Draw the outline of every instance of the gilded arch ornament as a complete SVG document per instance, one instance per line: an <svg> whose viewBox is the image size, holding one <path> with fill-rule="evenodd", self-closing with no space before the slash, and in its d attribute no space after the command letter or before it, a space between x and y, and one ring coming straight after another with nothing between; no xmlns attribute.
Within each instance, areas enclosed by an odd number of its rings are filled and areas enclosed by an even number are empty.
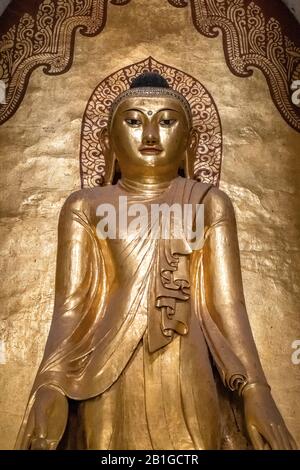
<svg viewBox="0 0 300 470"><path fill-rule="evenodd" d="M300 106L295 105L292 100L293 92L293 83L300 80L300 48L284 33L282 25L276 18L268 16L266 7L270 8L270 2L266 0L190 0L191 9L194 26L199 32L207 37L216 38L222 31L225 57L231 72L240 77L250 77L253 72L252 68L257 68L262 71L267 81L271 96L278 110L289 125L300 132ZM168 0L171 5L178 7L187 7L188 1L184 0ZM290 14L284 10L283 21L289 22ZM298 24L297 32L300 39L300 28ZM279 7L271 3L275 11Z"/></svg>
<svg viewBox="0 0 300 470"><path fill-rule="evenodd" d="M222 32L225 57L230 70L239 77L248 77L253 73L252 69L256 68L262 71L267 81L271 96L278 110L287 123L297 131L300 131L300 106L293 101L293 85L300 82L300 46L299 39L293 40L296 35L300 36L300 26L295 22L291 22L291 15L287 9L283 9L277 19L269 12L278 10L278 3L267 0L166 0L176 8L190 7L195 28L203 35L214 39ZM38 8L34 12L26 12L7 30L0 30L0 78L6 86L6 103L0 104L0 124L6 121L15 113L25 94L31 73L36 68L43 65L45 73L52 75L65 73L71 67L74 50L74 41L76 30L86 36L95 36L102 31L106 23L108 0L28 0L27 4L38 4ZM132 0L110 0L111 5L127 5ZM22 0L13 0L12 5Z"/></svg>
<svg viewBox="0 0 300 470"><path fill-rule="evenodd" d="M189 75L177 69L157 61L151 57L145 60L125 67L112 74L101 82L93 92L89 100L84 114L82 126L80 159L81 179L82 187L92 187L104 184L106 164L101 149L98 136L99 130L107 125L108 115L110 107L117 95L129 88L132 79L137 75L145 71L156 71L162 74L168 81L171 87L185 96L191 107L194 127L198 130L200 137L194 169L194 178L210 184L218 185L220 177L222 154L222 135L220 119L216 106L211 96L201 83Z"/></svg>
<svg viewBox="0 0 300 470"><path fill-rule="evenodd" d="M94 36L100 33L106 24L108 3L121 6L127 4L131 0L41 0L37 11L32 10L31 13L25 13L16 24L12 26L4 34L0 34L0 79L6 83L6 103L0 104L0 125L8 120L16 111L21 103L26 92L31 72L41 65L45 74L50 75L57 75L65 73L71 68L73 60L75 34L78 29L83 36Z"/></svg>

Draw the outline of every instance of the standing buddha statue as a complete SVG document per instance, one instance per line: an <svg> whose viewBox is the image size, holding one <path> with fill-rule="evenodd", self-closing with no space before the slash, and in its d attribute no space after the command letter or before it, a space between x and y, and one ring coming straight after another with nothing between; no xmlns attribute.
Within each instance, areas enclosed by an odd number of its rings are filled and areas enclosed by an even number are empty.
<svg viewBox="0 0 300 470"><path fill-rule="evenodd" d="M43 358L36 377L16 446L22 449L49 449L64 448L87 449L219 449L222 441L221 411L214 373L215 369L225 387L242 398L245 424L251 443L255 449L291 449L297 448L274 401L260 362L251 331L244 300L235 217L232 204L228 196L216 187L193 180L193 167L199 136L193 127L190 107L184 96L170 88L163 77L154 73L145 73L133 80L130 89L120 94L112 105L107 127L100 132L101 146L107 162L106 186L80 190L70 195L61 211L59 222L54 314ZM136 204L142 204L149 212L154 204L190 206L194 215L199 204L204 206L204 227L202 243L197 247L181 232L175 236L171 230L169 238L145 236L123 236L121 224L117 223L118 237L103 236L104 224L99 223L99 206L113 207L119 221L121 197L126 198L129 210ZM160 229L160 217L146 227ZM120 168L120 179L113 185L116 165ZM178 174L180 166L184 168L184 177Z"/></svg>

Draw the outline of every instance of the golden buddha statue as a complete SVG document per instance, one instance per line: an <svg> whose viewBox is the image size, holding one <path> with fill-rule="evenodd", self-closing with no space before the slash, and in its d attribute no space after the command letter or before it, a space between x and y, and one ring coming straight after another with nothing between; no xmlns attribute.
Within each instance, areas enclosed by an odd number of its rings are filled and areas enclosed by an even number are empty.
<svg viewBox="0 0 300 470"><path fill-rule="evenodd" d="M218 188L192 180L194 158L199 136L193 127L189 104L183 96L169 87L167 81L158 74L146 73L133 80L131 88L118 96L112 106L107 128L101 131L101 144L107 163L106 186L77 191L69 197L62 208L59 221L55 304L53 318L43 359L36 377L16 446L22 449L174 449L183 450L220 449L222 437L220 404L213 370L217 370L225 387L243 400L245 426L254 449L295 449L296 445L274 402L260 362L249 324L243 293L235 215L230 199ZM179 236L159 237L123 236L119 221L117 237L106 237L99 233L99 205L114 208L118 219L120 197L126 198L129 209L140 203L148 210L155 204L192 206L194 216L196 205L204 204L204 228L202 244L195 248L183 232ZM114 185L115 164L119 166L121 177ZM179 176L178 170L183 163L185 177ZM154 225L160 229L160 219L156 219Z"/></svg>

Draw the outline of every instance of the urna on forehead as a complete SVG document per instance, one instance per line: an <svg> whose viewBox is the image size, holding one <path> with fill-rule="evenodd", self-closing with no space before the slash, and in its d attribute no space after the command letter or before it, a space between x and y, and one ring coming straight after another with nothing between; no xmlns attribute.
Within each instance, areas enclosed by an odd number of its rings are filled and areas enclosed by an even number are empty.
<svg viewBox="0 0 300 470"><path fill-rule="evenodd" d="M173 103L178 109L182 109L187 119L189 126L192 127L192 115L190 105L184 96L170 87L166 79L157 73L151 72L147 72L140 75L133 80L129 89L117 96L112 105L109 118L109 123L110 125L117 110L121 105L123 108L123 103L128 102L129 107L136 105L137 102L140 106L147 106L153 99L153 105L156 109L154 111L158 111L159 107L163 106L167 103Z"/></svg>

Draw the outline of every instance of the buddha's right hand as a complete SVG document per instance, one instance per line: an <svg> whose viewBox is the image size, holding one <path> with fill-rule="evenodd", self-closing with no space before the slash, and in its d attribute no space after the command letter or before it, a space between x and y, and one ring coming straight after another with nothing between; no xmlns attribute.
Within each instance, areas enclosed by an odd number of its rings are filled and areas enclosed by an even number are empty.
<svg viewBox="0 0 300 470"><path fill-rule="evenodd" d="M55 388L44 386L39 389L36 393L35 400L30 412L21 448L23 449L40 450L55 450L63 435L67 423L68 415L68 401L65 395L57 389Z"/></svg>

